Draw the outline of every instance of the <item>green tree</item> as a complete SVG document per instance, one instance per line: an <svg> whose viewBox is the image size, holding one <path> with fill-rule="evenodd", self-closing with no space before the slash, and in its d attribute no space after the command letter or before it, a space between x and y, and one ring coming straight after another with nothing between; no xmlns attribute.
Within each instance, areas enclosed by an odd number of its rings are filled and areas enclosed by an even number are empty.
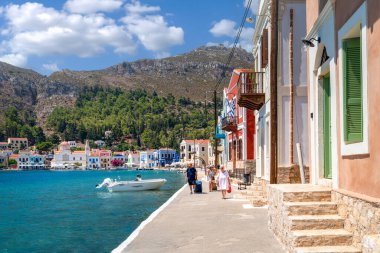
<svg viewBox="0 0 380 253"><path fill-rule="evenodd" d="M9 159L8 164L8 166L15 165L17 165L17 161L14 159Z"/></svg>
<svg viewBox="0 0 380 253"><path fill-rule="evenodd" d="M44 141L46 142L41 142L36 145L36 149L39 151L45 151L45 152L49 151L54 147L53 143L52 143L48 141Z"/></svg>

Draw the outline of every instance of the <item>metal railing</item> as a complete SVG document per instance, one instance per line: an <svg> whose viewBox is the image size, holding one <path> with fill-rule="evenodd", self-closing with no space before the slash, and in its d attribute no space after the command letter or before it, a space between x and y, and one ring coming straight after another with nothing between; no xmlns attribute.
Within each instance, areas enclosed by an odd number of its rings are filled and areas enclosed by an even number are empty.
<svg viewBox="0 0 380 253"><path fill-rule="evenodd" d="M222 118L221 123L222 129L227 126L235 126L237 123L237 117L225 116L227 117Z"/></svg>
<svg viewBox="0 0 380 253"><path fill-rule="evenodd" d="M239 96L244 94L245 95L261 94L264 93L264 73L266 72L248 72L246 73L241 73L239 77L238 84Z"/></svg>
<svg viewBox="0 0 380 253"><path fill-rule="evenodd" d="M248 183L252 184L254 179L254 172L249 170L249 171L243 168L236 168L232 173L232 177L238 179L242 180L244 183Z"/></svg>

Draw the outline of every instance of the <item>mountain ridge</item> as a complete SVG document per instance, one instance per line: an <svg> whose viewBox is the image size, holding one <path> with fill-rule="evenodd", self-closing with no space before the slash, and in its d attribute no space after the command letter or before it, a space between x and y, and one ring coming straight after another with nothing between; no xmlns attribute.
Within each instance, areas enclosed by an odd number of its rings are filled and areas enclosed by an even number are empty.
<svg viewBox="0 0 380 253"><path fill-rule="evenodd" d="M0 62L0 109L0 119L7 108L11 106L35 116L38 125L44 126L48 115L58 106L64 106L73 107L80 90L87 86L98 86L114 88L125 90L144 89L164 96L170 94L176 97L187 97L196 101L204 101L206 92L213 89L224 70L227 77L234 68L249 68L253 62L253 55L238 47L235 52L229 67L225 65L225 61L232 50L223 46L203 46L187 53L161 59L143 59L131 62L123 62L98 70L77 71L66 69L55 72L48 76L44 76L30 69L25 69ZM225 80L225 85L229 82Z"/></svg>

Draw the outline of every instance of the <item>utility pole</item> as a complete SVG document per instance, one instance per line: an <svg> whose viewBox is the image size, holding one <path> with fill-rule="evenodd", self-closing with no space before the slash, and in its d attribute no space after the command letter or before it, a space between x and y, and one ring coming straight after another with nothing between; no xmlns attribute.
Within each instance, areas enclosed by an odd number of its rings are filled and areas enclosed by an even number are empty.
<svg viewBox="0 0 380 253"><path fill-rule="evenodd" d="M214 128L215 132L214 136L215 140L214 154L215 160L214 164L216 168L218 165L218 141L219 143L217 136L217 126L218 122L217 113L217 92L218 91L214 90Z"/></svg>
<svg viewBox="0 0 380 253"><path fill-rule="evenodd" d="M271 143L270 150L270 184L277 184L278 154L277 152L278 148L278 131L277 127L278 123L277 118L277 82L278 44L278 14L279 0L271 0L271 40L270 63L270 134L270 145Z"/></svg>
<svg viewBox="0 0 380 253"><path fill-rule="evenodd" d="M290 126L289 124L290 132L290 145L289 149L290 161L290 166L293 166L294 162L294 128L293 124L294 120L294 78L293 51L293 35L294 37L293 28L293 19L294 15L293 13L293 9L290 9L290 22L289 43L289 57L290 63L289 61L290 75Z"/></svg>

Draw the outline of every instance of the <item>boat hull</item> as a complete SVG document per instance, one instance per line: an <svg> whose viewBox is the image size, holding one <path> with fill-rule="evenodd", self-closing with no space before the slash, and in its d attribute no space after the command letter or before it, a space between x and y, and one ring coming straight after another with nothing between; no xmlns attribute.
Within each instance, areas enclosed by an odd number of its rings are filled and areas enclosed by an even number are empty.
<svg viewBox="0 0 380 253"><path fill-rule="evenodd" d="M154 190L159 189L162 185L166 183L166 179L154 179L150 180L132 181L119 181L107 186L107 189L111 192L118 192L133 191L137 191Z"/></svg>

